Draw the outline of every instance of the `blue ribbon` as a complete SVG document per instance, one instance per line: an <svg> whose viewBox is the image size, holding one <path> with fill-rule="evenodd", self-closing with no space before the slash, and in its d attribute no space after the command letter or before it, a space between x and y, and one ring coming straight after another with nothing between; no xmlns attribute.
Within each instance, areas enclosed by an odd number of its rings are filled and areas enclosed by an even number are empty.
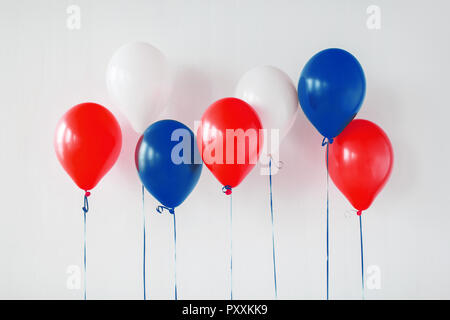
<svg viewBox="0 0 450 320"><path fill-rule="evenodd" d="M146 299L146 222L145 215L144 196L145 194L144 185L142 185L142 204L143 224L143 297L145 301Z"/></svg>
<svg viewBox="0 0 450 320"><path fill-rule="evenodd" d="M161 214L165 211L163 210L167 210L170 214L174 214L174 208L167 207L162 205L159 205L156 209L157 212Z"/></svg>
<svg viewBox="0 0 450 320"><path fill-rule="evenodd" d="M329 144L333 144L333 138L327 138L325 136L322 142L322 146L326 146L326 168L327 172L326 201L326 279L327 289L327 293L326 296L328 301L329 299Z"/></svg>
<svg viewBox="0 0 450 320"><path fill-rule="evenodd" d="M174 295L176 301L178 299L177 290L177 250L176 229L176 221L174 208L166 207L168 206L159 205L156 209L157 212L161 214L166 210L173 216L173 221L174 241L174 265L175 263L174 272Z"/></svg>
<svg viewBox="0 0 450 320"><path fill-rule="evenodd" d="M273 200L272 191L272 179L271 168L272 160L270 157L269 164L269 175L270 195L270 206L271 214L272 234L272 244L273 264L273 269L274 285L275 297L277 300L277 287L276 266L275 249L274 228L273 207L273 203L272 198Z"/></svg>
<svg viewBox="0 0 450 320"><path fill-rule="evenodd" d="M222 187L222 192L226 194L226 195L230 195L230 300L233 300L233 260L232 256L233 251L232 230L232 190L231 186L227 185Z"/></svg>
<svg viewBox="0 0 450 320"><path fill-rule="evenodd" d="M84 264L84 300L87 300L86 285L87 281L86 280L87 273L86 250L86 214L89 210L88 196L91 194L87 191L85 191L84 200L84 205L82 208L83 212L84 228L84 250L83 248L84 256L84 260L83 258Z"/></svg>
<svg viewBox="0 0 450 320"><path fill-rule="evenodd" d="M361 273L362 291L362 298L363 300L365 299L365 295L364 274L364 261L363 246L363 242L362 223L362 215L360 210L358 213L359 217L360 233L360 240L361 258Z"/></svg>
<svg viewBox="0 0 450 320"><path fill-rule="evenodd" d="M173 217L173 221L174 239L174 262L175 266L174 275L175 286L174 290L175 300L177 300L177 253L176 235L176 221L175 214L176 213L172 212Z"/></svg>
<svg viewBox="0 0 450 320"><path fill-rule="evenodd" d="M335 141L334 140L333 138L328 138L324 137L322 142L322 146L329 145L327 144L331 144Z"/></svg>

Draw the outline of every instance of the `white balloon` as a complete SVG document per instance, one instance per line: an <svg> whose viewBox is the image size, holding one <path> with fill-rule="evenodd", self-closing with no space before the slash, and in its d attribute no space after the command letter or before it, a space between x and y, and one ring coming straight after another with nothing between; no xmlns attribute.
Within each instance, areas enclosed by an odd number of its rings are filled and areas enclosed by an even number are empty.
<svg viewBox="0 0 450 320"><path fill-rule="evenodd" d="M118 106L130 122L134 130L141 133L153 122L157 119L165 107L168 88L168 64L164 55L156 48L149 44L141 42L134 42L125 45L118 49L111 58L106 71L106 81L109 94L114 104Z"/></svg>
<svg viewBox="0 0 450 320"><path fill-rule="evenodd" d="M235 92L235 96L251 105L257 112L262 122L263 128L267 130L267 135L271 136L270 129L278 129L280 141L286 136L295 119L298 109L298 98L296 89L290 78L282 71L277 68L270 66L260 66L250 70L243 75L238 83Z"/></svg>

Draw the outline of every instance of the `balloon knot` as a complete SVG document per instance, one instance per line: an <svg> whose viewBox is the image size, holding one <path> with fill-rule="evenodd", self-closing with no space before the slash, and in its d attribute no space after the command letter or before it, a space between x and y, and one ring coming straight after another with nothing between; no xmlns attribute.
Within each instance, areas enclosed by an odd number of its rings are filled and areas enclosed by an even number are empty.
<svg viewBox="0 0 450 320"><path fill-rule="evenodd" d="M324 146L328 144L331 144L335 141L333 140L335 139L331 138L324 137L322 142L322 146Z"/></svg>
<svg viewBox="0 0 450 320"><path fill-rule="evenodd" d="M222 188L222 192L226 194L227 195L233 194L232 193L232 188L228 185L227 185Z"/></svg>
<svg viewBox="0 0 450 320"><path fill-rule="evenodd" d="M362 212L362 210L358 210L357 213L358 216L361 216Z"/></svg>
<svg viewBox="0 0 450 320"><path fill-rule="evenodd" d="M161 214L165 211L163 210L167 210L170 214L174 214L174 208L167 207L162 205L159 205L156 209L157 212Z"/></svg>
<svg viewBox="0 0 450 320"><path fill-rule="evenodd" d="M84 202L84 207L83 205L82 209L85 215L89 210L88 197L90 196L90 192L86 190L85 189Z"/></svg>

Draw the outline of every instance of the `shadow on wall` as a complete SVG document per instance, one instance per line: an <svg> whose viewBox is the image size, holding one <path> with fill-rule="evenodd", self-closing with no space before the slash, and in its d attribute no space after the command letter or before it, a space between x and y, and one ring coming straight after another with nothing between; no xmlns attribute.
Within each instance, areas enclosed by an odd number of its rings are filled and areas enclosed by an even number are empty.
<svg viewBox="0 0 450 320"><path fill-rule="evenodd" d="M313 126L308 120L301 109L300 104L296 119L288 134L282 142L280 148L280 159L283 163L283 167L278 178L283 185L288 190L295 190L295 194L301 192L306 188L312 187L309 183L299 183L299 181L315 183L317 176L323 171L325 175L325 161L324 155L325 149L321 146L322 138ZM286 170L290 174L283 174Z"/></svg>
<svg viewBox="0 0 450 320"><path fill-rule="evenodd" d="M372 83L367 93L365 101L360 112L356 118L367 119L379 125L387 134L392 144L394 152L394 164L391 178L384 188L392 188L392 192L399 196L404 195L408 195L413 187L417 185L417 180L420 179L420 171L414 152L419 150L413 146L413 142L409 137L408 132L410 129L408 122L402 121L402 116L401 111L396 106L401 103L392 88L385 86L381 83ZM393 131L387 131L387 128L394 128L398 128L395 135ZM415 172L414 176L411 172ZM389 192L385 190L381 192Z"/></svg>
<svg viewBox="0 0 450 320"><path fill-rule="evenodd" d="M116 164L120 172L120 174L124 176L124 181L136 181L140 183L138 175L136 170L135 163L135 151L136 145L141 135L142 134L135 132L130 123L122 113L115 108L114 112L120 124L122 131L122 149L120 155Z"/></svg>
<svg viewBox="0 0 450 320"><path fill-rule="evenodd" d="M182 122L194 131L194 122L200 120L203 113L209 105L214 102L212 95L212 81L207 74L194 67L185 65L177 68L174 72L173 80L171 85L170 96L168 102L168 106L162 114L161 119L168 118Z"/></svg>

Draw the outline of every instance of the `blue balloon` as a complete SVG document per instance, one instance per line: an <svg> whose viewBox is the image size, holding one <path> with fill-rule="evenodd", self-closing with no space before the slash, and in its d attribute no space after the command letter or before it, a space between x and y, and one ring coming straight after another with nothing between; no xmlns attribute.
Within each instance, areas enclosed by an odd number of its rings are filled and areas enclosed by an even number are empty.
<svg viewBox="0 0 450 320"><path fill-rule="evenodd" d="M313 56L306 64L301 73L298 85L298 96L301 107L309 120L322 135L330 139L335 137L340 134L345 127L349 124L356 115L360 109L365 95L366 84L363 69L355 57L347 51L341 49L334 48L321 51Z"/></svg>
<svg viewBox="0 0 450 320"><path fill-rule="evenodd" d="M202 169L202 164L194 134L186 125L174 120L163 120L154 123L146 129L140 142L137 147L137 159L139 176L146 189L163 205L172 209L180 205L187 197L195 187L200 177Z"/></svg>

